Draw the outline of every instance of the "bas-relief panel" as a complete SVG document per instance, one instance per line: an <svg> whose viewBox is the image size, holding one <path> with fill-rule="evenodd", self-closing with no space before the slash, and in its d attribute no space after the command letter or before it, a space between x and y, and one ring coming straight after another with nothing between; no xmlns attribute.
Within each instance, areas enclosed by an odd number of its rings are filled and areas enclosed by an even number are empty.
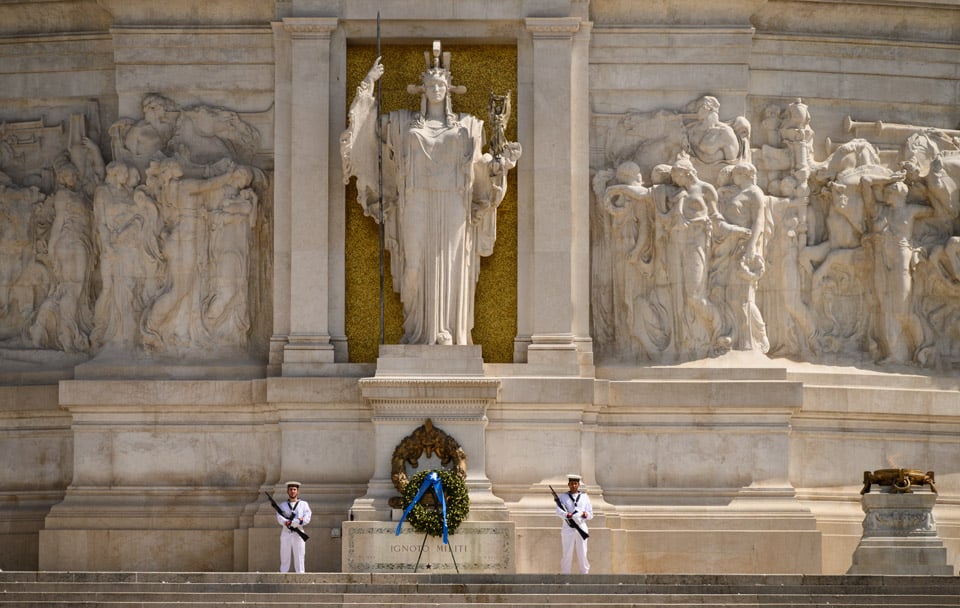
<svg viewBox="0 0 960 608"><path fill-rule="evenodd" d="M960 359L960 132L923 126L846 121L849 142L826 142L826 155L817 159L813 144L815 120L802 100L767 106L752 121L743 116L722 120L718 100L706 95L683 108L594 117L591 173L593 186L592 214L593 332L599 362L666 363L693 360L737 349L808 361L841 361L952 368Z"/></svg>
<svg viewBox="0 0 960 608"><path fill-rule="evenodd" d="M212 106L183 107L160 94L147 94L142 101L143 118L122 118L109 127L110 153L100 149L95 109L72 108L63 121L49 125L45 119L3 123L0 157L0 371L28 360L46 363L97 358L124 361L172 359L248 359L266 346L270 268L271 232L272 200L271 175L255 165L260 132L236 112Z"/></svg>

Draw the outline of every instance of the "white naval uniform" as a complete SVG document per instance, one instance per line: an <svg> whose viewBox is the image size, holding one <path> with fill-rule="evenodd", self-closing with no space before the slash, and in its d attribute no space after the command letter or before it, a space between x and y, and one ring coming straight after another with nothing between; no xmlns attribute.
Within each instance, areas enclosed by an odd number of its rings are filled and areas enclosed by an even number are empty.
<svg viewBox="0 0 960 608"><path fill-rule="evenodd" d="M556 511L557 516L563 520L561 531L562 554L561 559L561 573L570 574L574 550L577 554L580 574L585 574L589 572L590 566L587 556L587 540L582 538L575 528L571 527L567 522L566 512L574 513L574 520L584 532L588 532L587 520L593 517L593 510L589 497L583 492L572 493L566 492L558 496L566 511L557 506Z"/></svg>
<svg viewBox="0 0 960 608"><path fill-rule="evenodd" d="M282 526L280 547L281 559L280 572L289 572L291 564L291 554L293 557L293 564L295 572L305 572L305 541L292 529L286 527L286 520L278 512L276 516L278 523ZM279 505L282 511L295 516L295 521L302 528L309 524L312 516L312 512L307 502L299 499L295 504L288 500Z"/></svg>

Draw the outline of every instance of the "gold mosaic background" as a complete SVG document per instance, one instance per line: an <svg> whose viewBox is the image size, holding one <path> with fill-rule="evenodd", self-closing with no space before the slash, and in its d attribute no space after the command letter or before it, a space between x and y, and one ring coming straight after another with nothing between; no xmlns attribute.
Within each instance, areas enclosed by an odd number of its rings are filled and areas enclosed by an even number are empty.
<svg viewBox="0 0 960 608"><path fill-rule="evenodd" d="M482 259L475 306L474 343L481 345L484 361L490 363L510 363L513 357L513 341L516 334L517 218L516 169L509 174L509 190L498 211L497 239L493 255ZM370 218L364 217L356 198L355 180L351 180L346 193L346 331L351 362L375 362L378 354L379 334L379 266L377 224ZM454 96L453 111L470 113L487 121L488 93L504 94L510 90L513 108L507 135L509 141L516 141L516 70L517 56L515 46L444 45L443 50L452 52L451 70L454 84L467 86L467 94ZM384 113L403 108L419 110L419 97L406 93L406 85L419 83L425 65L423 52L432 48L432 40L416 46L383 45L382 109ZM399 295L393 291L388 252L384 254L385 343L397 344L402 336L402 311ZM359 83L364 77L376 58L376 48L372 46L357 46L348 48L347 63L348 108Z"/></svg>

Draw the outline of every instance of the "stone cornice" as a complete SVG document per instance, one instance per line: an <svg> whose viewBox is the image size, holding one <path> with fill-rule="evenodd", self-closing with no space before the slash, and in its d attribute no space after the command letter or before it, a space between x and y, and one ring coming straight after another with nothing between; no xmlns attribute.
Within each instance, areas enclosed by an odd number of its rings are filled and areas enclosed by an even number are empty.
<svg viewBox="0 0 960 608"><path fill-rule="evenodd" d="M408 388L412 387L425 388L469 388L473 389L494 388L499 387L501 381L497 378L446 377L434 377L422 376L402 377L398 376L388 377L363 378L358 381L362 389L371 388L396 388L401 387Z"/></svg>
<svg viewBox="0 0 960 608"><path fill-rule="evenodd" d="M496 402L501 384L500 380L494 378L444 377L421 378L382 377L360 379L359 384L361 394L378 413L378 418L385 411L396 413L406 411L417 412L426 405L432 409L439 408L446 412L453 412L456 418L467 418L482 417L487 406Z"/></svg>
<svg viewBox="0 0 960 608"><path fill-rule="evenodd" d="M491 402L496 400L500 390L500 380L496 378L419 378L386 377L388 378L362 378L359 382L361 395L371 403L401 402L420 403L449 402L458 401Z"/></svg>

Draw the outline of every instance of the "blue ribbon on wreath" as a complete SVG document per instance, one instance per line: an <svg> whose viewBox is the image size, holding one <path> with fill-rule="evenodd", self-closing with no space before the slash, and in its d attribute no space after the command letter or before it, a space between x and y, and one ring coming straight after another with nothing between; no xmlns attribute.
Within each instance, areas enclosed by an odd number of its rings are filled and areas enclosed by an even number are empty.
<svg viewBox="0 0 960 608"><path fill-rule="evenodd" d="M441 507L442 517L442 535L444 544L449 544L448 539L448 531L446 506L442 483L437 472L431 471L425 478L420 487L416 495L405 510L397 526L395 535L400 536L402 524L412 510L419 502L422 497L428 490L432 489Z"/></svg>

